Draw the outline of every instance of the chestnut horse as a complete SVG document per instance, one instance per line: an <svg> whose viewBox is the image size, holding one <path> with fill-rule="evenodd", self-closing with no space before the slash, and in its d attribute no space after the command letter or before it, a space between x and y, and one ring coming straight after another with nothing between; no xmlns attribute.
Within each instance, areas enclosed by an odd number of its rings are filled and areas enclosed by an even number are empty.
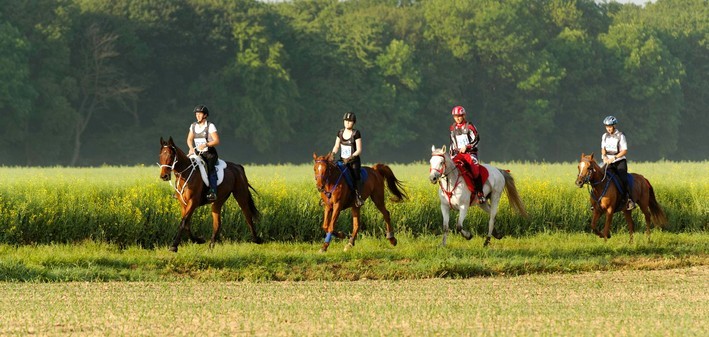
<svg viewBox="0 0 709 337"><path fill-rule="evenodd" d="M631 214L632 210L626 210L626 205L616 186L612 181L611 174L599 166L594 159L593 154L587 155L582 153L578 167L578 174L575 183L581 189L585 184L589 185L590 202L593 210L591 225L593 232L600 237L606 239L611 238L610 229L613 214L622 210L627 223L631 242L633 241L634 224ZM650 227L651 221L656 226L663 226L668 223L666 216L656 199L652 185L645 177L639 174L633 173L632 177L633 181L631 194L631 198L637 203L645 217L647 237L650 241ZM602 213L605 213L605 225L602 233L596 229L596 224Z"/></svg>
<svg viewBox="0 0 709 337"><path fill-rule="evenodd" d="M178 201L181 207L181 221L176 235L170 250L176 253L183 232L186 232L191 241L198 243L205 243L204 239L193 235L190 229L190 222L194 211L200 206L210 203L206 197L207 187L201 178L198 166L176 145L171 137L165 142L161 136L161 150L159 156L160 178L165 181L170 181L172 172L174 172L176 180L174 187ZM213 248L221 227L221 208L231 194L235 198L243 213L252 235L252 241L256 243L262 243L255 230L253 221L259 218L260 214L255 205L250 189L255 191L248 181L243 166L227 161L227 166L224 170L223 180L217 189L217 199L211 203L213 230L209 248Z"/></svg>
<svg viewBox="0 0 709 337"><path fill-rule="evenodd" d="M345 178L344 173L333 160L331 152L324 156L318 156L313 152L315 181L324 206L324 217L322 227L326 234L323 246L320 251L326 252L333 235L344 239L344 233L334 230L340 212L352 206L353 231L348 243L344 249L346 251L353 247L359 230L360 207L355 206L355 197ZM360 194L363 201L370 197L383 216L386 227L386 237L392 245L396 246L397 242L390 221L390 213L385 207L384 186L385 182L390 192L396 197L391 199L396 203L407 198L401 183L395 176L390 168L383 164L376 164L372 167L362 167L366 172L367 178L362 184Z"/></svg>

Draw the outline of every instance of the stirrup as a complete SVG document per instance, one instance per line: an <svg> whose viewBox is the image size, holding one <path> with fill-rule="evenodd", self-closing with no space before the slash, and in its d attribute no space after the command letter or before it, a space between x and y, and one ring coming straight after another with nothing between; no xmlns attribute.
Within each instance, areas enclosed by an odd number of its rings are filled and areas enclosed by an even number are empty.
<svg viewBox="0 0 709 337"><path fill-rule="evenodd" d="M484 192L477 192L477 197L479 205L480 204L482 204L486 202L486 198L483 193Z"/></svg>
<svg viewBox="0 0 709 337"><path fill-rule="evenodd" d="M627 204L626 210L632 210L637 207L636 206L635 202L631 199L629 197Z"/></svg>
<svg viewBox="0 0 709 337"><path fill-rule="evenodd" d="M217 198L217 196L215 192L210 190L210 191L207 195L207 199L210 201L215 201Z"/></svg>
<svg viewBox="0 0 709 337"><path fill-rule="evenodd" d="M354 203L356 207L361 207L364 203L364 202L361 197L359 192L356 192L355 199L355 203Z"/></svg>

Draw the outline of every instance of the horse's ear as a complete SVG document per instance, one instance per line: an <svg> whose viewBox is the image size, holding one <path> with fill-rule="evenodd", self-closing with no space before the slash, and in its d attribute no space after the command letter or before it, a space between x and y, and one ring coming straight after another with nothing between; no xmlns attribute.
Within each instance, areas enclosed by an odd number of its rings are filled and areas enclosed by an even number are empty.
<svg viewBox="0 0 709 337"><path fill-rule="evenodd" d="M585 154L583 151L581 154L581 158L582 158L586 155Z"/></svg>
<svg viewBox="0 0 709 337"><path fill-rule="evenodd" d="M316 160L317 159L317 155L314 151L313 153L313 159Z"/></svg>
<svg viewBox="0 0 709 337"><path fill-rule="evenodd" d="M443 145L441 150L443 154L444 153L445 155L446 151L446 145Z"/></svg>
<svg viewBox="0 0 709 337"><path fill-rule="evenodd" d="M435 152L435 145L432 145L431 150L432 153Z"/></svg>
<svg viewBox="0 0 709 337"><path fill-rule="evenodd" d="M172 137L170 135L168 142L169 144L174 146L174 142Z"/></svg>
<svg viewBox="0 0 709 337"><path fill-rule="evenodd" d="M161 145L165 145L165 142L162 136L160 138L160 143Z"/></svg>
<svg viewBox="0 0 709 337"><path fill-rule="evenodd" d="M594 159L594 155L593 151L590 155L590 158L593 159Z"/></svg>

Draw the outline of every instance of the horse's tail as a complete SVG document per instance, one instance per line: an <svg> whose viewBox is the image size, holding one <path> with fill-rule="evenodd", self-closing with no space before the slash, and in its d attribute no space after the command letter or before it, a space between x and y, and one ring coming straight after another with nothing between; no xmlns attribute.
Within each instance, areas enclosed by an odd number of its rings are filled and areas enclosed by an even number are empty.
<svg viewBox="0 0 709 337"><path fill-rule="evenodd" d="M385 178L387 186L389 191L396 197L391 200L397 202L401 201L408 198L408 197L404 190L402 182L396 178L389 166L382 164L378 163L373 166L372 169Z"/></svg>
<svg viewBox="0 0 709 337"><path fill-rule="evenodd" d="M504 178L505 182L505 191L510 203L517 212L525 218L529 219L529 216L520 197L515 184L514 179L510 173L506 170L498 169L502 174Z"/></svg>
<svg viewBox="0 0 709 337"><path fill-rule="evenodd" d="M248 179L245 173L245 170L243 166L239 164L233 164L238 168L238 172L247 187L246 191L248 200L247 199L249 211L252 215L253 219L256 220L260 219L261 214L256 207L253 197L250 190L257 194L259 194L252 185L248 182ZM239 183L237 178L236 184Z"/></svg>
<svg viewBox="0 0 709 337"><path fill-rule="evenodd" d="M662 227L667 224L668 220L664 212L659 204L656 199L653 188L649 181L650 180L645 179L649 189L649 206L651 215L651 219L654 224Z"/></svg>

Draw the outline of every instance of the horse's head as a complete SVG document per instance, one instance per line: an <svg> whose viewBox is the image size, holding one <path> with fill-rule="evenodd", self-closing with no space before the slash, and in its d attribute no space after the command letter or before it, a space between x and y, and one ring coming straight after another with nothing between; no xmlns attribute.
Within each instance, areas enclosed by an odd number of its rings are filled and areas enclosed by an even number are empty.
<svg viewBox="0 0 709 337"><path fill-rule="evenodd" d="M171 172L174 168L177 161L177 149L171 136L167 142L161 137L160 141L161 143L161 148L159 156L159 162L158 164L161 168L160 174L160 178L165 181L169 181L171 178Z"/></svg>
<svg viewBox="0 0 709 337"><path fill-rule="evenodd" d="M446 147L444 144L441 149L436 149L434 145L431 147L432 153L430 161L429 180L434 184L438 183L439 179L443 176L446 170Z"/></svg>
<svg viewBox="0 0 709 337"><path fill-rule="evenodd" d="M316 184L318 191L323 192L325 191L326 184L328 180L328 176L330 175L330 170L334 165L332 157L332 153L328 153L327 155L323 156L319 156L315 153L313 153L314 165L314 172Z"/></svg>
<svg viewBox="0 0 709 337"><path fill-rule="evenodd" d="M580 188L585 184L589 183L593 174L598 166L593 158L594 154L593 153L586 155L582 152L578 167L578 175L575 182L576 186Z"/></svg>

